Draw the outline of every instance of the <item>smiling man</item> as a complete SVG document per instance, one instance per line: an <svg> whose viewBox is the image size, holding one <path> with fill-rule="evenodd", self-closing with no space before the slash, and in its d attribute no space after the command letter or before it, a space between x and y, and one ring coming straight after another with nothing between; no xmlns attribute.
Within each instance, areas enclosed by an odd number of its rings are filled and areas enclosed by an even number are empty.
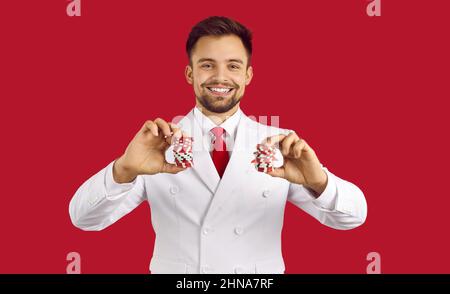
<svg viewBox="0 0 450 294"><path fill-rule="evenodd" d="M336 176L321 164L313 149L293 131L260 124L252 120L243 113L239 106L254 73L251 65L252 45L252 33L240 23L225 17L210 17L196 24L189 35L186 46L189 63L185 68L186 81L193 86L197 104L177 125L160 118L146 121L129 144L124 153L82 184L70 202L69 210L73 224L84 230L102 230L130 212L144 201L148 201L152 210L152 223L156 237L150 269L152 273L284 273L285 267L281 249L281 235L285 205L289 201L328 227L343 230L353 229L364 223L367 215L367 207L364 195L355 185ZM193 136L193 168L186 168L173 164L172 140L187 136ZM279 147L281 166L256 170L251 162L255 157L256 146ZM259 157L267 151L260 151Z"/></svg>
<svg viewBox="0 0 450 294"><path fill-rule="evenodd" d="M238 107L245 90L245 86L249 84L253 74L253 70L249 63L250 52L251 48L247 50L238 36L229 34L220 36L207 35L200 38L192 45L192 41L188 42L187 51L190 58L190 65L186 67L186 76L189 83L193 85L198 107L203 108L215 114L224 113L228 114L231 109L233 114Z"/></svg>

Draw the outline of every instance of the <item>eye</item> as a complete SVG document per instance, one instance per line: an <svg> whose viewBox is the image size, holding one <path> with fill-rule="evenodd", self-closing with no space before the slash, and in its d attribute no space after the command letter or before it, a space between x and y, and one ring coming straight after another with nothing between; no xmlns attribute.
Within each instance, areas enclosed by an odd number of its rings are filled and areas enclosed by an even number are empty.
<svg viewBox="0 0 450 294"><path fill-rule="evenodd" d="M236 64L232 64L231 63L230 68L234 70L239 70L240 68L240 66Z"/></svg>
<svg viewBox="0 0 450 294"><path fill-rule="evenodd" d="M206 63L202 65L201 64L201 68L208 69L212 68L212 65L207 63Z"/></svg>

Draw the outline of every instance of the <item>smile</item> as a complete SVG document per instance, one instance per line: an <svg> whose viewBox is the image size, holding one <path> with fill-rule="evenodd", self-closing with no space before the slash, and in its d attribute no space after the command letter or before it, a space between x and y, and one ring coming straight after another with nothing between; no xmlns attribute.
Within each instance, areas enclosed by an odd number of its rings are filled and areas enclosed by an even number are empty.
<svg viewBox="0 0 450 294"><path fill-rule="evenodd" d="M214 94L219 95L224 95L229 93L234 89L232 88L224 88L220 87L222 88L214 87L207 87L208 90Z"/></svg>

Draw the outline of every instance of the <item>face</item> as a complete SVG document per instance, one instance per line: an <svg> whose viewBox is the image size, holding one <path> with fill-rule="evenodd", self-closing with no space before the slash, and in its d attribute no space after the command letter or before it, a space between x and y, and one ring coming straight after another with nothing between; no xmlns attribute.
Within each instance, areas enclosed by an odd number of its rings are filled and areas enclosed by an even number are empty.
<svg viewBox="0 0 450 294"><path fill-rule="evenodd" d="M193 85L197 101L204 108L211 112L218 113L224 113L234 108L240 101L245 92L245 88L251 81L253 74L253 70L251 66L247 66L248 58L246 50L240 38L234 35L228 35L224 36L209 36L201 37L196 43L191 55L191 64L186 67L185 75L188 83Z"/></svg>

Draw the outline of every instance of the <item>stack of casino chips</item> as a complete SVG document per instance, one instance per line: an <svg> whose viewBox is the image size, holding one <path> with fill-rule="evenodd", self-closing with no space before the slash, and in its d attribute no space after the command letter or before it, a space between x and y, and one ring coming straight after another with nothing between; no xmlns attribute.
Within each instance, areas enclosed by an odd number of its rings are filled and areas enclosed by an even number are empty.
<svg viewBox="0 0 450 294"><path fill-rule="evenodd" d="M254 163L256 170L260 172L265 172L265 173L273 171L274 167L273 165L273 161L276 160L275 157L275 147L266 145L267 144L257 144L256 149L258 150L252 154L256 155L255 156L255 159L250 162Z"/></svg>
<svg viewBox="0 0 450 294"><path fill-rule="evenodd" d="M194 166L193 165L193 147L192 149L193 138L191 137L182 137L178 138L174 138L173 147L173 154L175 159L175 163L177 166L185 168Z"/></svg>

